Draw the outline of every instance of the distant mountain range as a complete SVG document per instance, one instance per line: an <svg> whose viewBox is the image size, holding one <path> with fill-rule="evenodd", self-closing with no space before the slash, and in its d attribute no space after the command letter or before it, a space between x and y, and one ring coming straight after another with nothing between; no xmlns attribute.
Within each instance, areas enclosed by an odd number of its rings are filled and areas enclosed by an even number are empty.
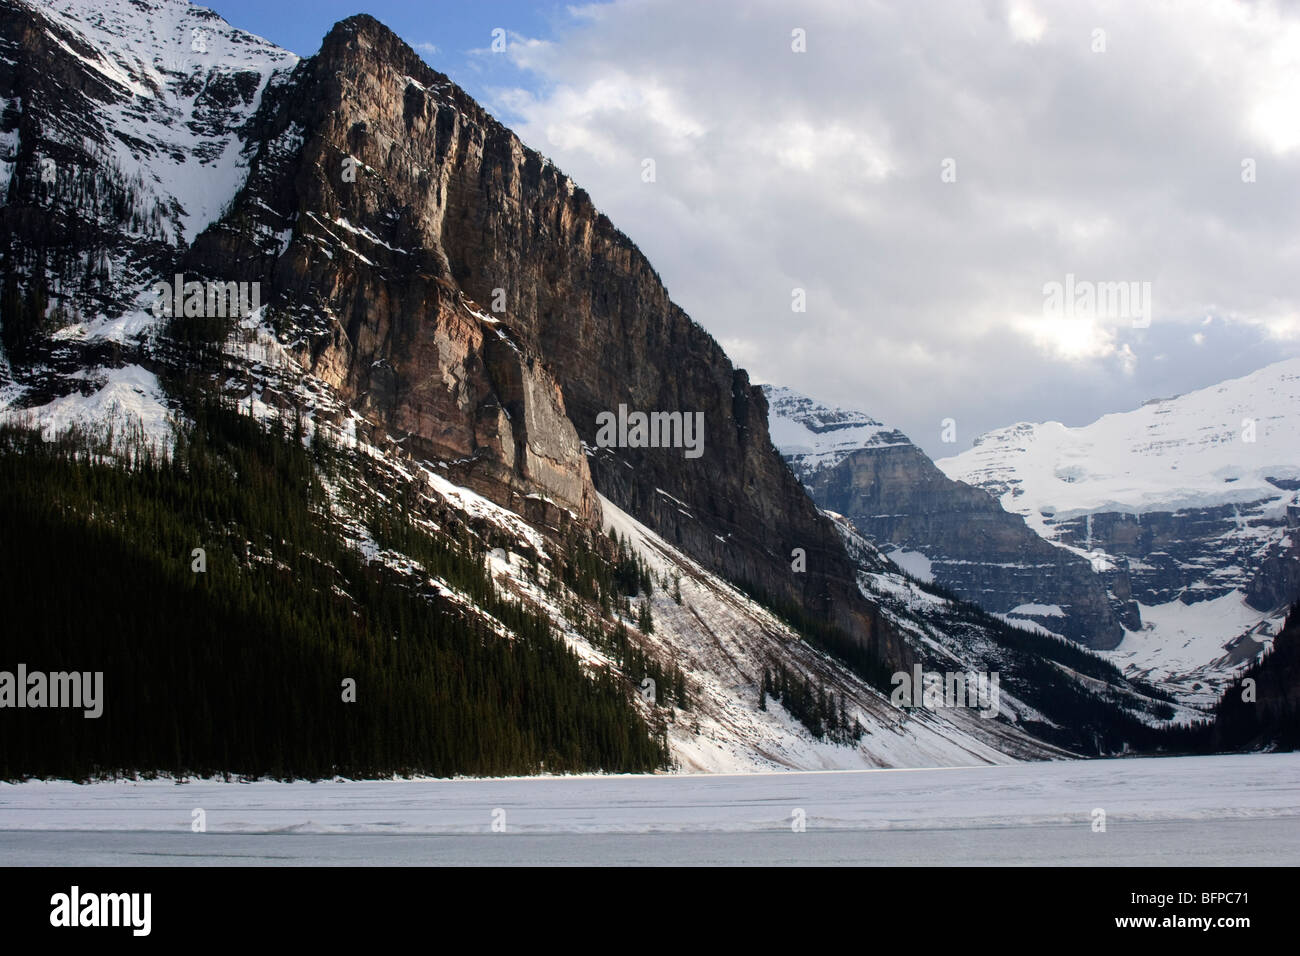
<svg viewBox="0 0 1300 956"><path fill-rule="evenodd" d="M1184 699L1206 703L1233 673L1268 646L1291 602L1300 596L1300 493L1300 360L1287 360L1239 379L1102 418L1086 427L1022 423L981 436L967 452L933 463L900 433L860 413L828 408L784 388L766 387L772 407L774 440L819 505L842 514L916 576L933 579L1006 618L1024 620L1103 650L1133 674L1168 682Z"/></svg>

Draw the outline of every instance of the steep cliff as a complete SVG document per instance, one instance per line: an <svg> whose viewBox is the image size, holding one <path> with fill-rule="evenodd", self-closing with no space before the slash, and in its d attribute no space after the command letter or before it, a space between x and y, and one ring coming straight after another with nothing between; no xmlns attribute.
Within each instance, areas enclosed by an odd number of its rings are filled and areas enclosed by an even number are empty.
<svg viewBox="0 0 1300 956"><path fill-rule="evenodd" d="M597 512L592 486L694 558L776 602L794 604L840 628L882 659L902 662L909 653L888 627L872 627L876 612L857 590L854 567L829 521L819 514L768 440L765 399L706 332L673 304L650 264L567 177L521 142L377 21L362 15L337 24L316 54L267 95L258 116L248 180L226 215L199 237L185 261L186 270L225 280L263 278L269 319L289 349L419 457L455 460L452 474L505 503L534 489L591 521ZM692 458L680 447L597 447L597 416L620 409L703 416L703 455ZM796 547L806 554L806 571L791 570Z"/></svg>

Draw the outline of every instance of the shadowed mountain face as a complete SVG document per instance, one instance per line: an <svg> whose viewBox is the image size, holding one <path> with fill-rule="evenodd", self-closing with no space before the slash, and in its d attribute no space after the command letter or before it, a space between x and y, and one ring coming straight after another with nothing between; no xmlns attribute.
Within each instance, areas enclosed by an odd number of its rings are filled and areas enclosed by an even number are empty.
<svg viewBox="0 0 1300 956"><path fill-rule="evenodd" d="M769 443L764 398L705 331L672 303L650 264L568 178L518 139L378 22L364 15L342 22L326 37L321 50L267 97L257 117L249 181L226 216L198 239L186 267L215 276L249 273L269 278L271 312L304 360L416 455L456 460L452 475L515 507L530 494L543 496L591 521L597 511L593 487L714 570L830 619L863 643L872 632L873 609L856 590L854 570L831 524L818 513ZM599 414L627 410L704 415L703 455L689 459L680 447L596 449ZM898 660L904 649L879 627L879 655ZM808 553L807 573L792 574L789 555L797 547ZM266 238L289 233L283 250ZM330 254L339 240L352 251Z"/></svg>
<svg viewBox="0 0 1300 956"><path fill-rule="evenodd" d="M1009 514L983 490L949 479L905 435L857 412L829 408L788 389L764 385L771 407L773 433L787 461L820 507L844 515L865 537L894 554L895 559L918 576L933 580L990 611L1040 624L1064 636L1103 650L1117 646L1123 633L1101 581L1085 558L1047 542L1032 531L1020 516Z"/></svg>
<svg viewBox="0 0 1300 956"><path fill-rule="evenodd" d="M1228 688L1216 707L1215 746L1224 749L1266 749L1293 750L1300 747L1300 603L1291 607L1284 626L1265 655Z"/></svg>
<svg viewBox="0 0 1300 956"><path fill-rule="evenodd" d="M911 653L857 587L856 570L832 524L820 514L769 442L765 399L706 332L673 304L648 261L572 181L510 132L376 20L362 15L337 24L314 57L300 61L187 5L165 0L111 12L103 24L120 53L103 58L77 35L69 0L54 5L47 24L23 4L7 0L2 7L11 47L38 44L76 83L65 97L22 66L0 73L9 95L28 104L20 119L24 150L6 209L10 293L19 298L39 294L22 276L42 267L60 279L56 327L84 316L130 314L134 329L150 326L148 290L159 280L259 284L262 322L290 356L365 416L360 431L396 439L414 458L442 462L446 475L533 519L556 525L567 511L589 526L600 522L598 490L713 571L837 626L879 660L903 666ZM598 415L639 412L703 416L703 454L692 458L680 447L598 447ZM140 204L143 230L87 228L70 219L47 222L52 190L104 168L96 188L120 205ZM39 131L81 125L112 164L72 151ZM175 32L176 63L134 48L142 16L156 36ZM11 353L45 349L38 323L5 322ZM39 180L39 156L57 154L60 177L52 188ZM59 353L70 368L82 363L80 339L65 335ZM205 37L205 54L190 54L191 36ZM806 570L791 569L794 549L803 549ZM163 178L151 173L165 160L176 167Z"/></svg>

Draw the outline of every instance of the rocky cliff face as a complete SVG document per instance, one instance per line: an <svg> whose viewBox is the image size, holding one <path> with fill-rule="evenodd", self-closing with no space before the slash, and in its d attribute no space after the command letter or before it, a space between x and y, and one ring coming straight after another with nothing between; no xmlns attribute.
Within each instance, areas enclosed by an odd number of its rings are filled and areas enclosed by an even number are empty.
<svg viewBox="0 0 1300 956"><path fill-rule="evenodd" d="M991 611L1034 623L1091 646L1108 650L1118 644L1123 632L1103 585L1086 559L1041 539L1020 516L1008 513L985 491L948 478L904 435L856 412L827 408L788 389L766 386L774 421L773 432L788 462L820 506L845 516L867 539L893 554L897 561L917 575L934 581Z"/></svg>
<svg viewBox="0 0 1300 956"><path fill-rule="evenodd" d="M262 309L245 324L271 331L289 355L363 413L375 439L391 436L418 459L438 461L449 476L526 515L567 512L592 525L599 523L597 489L707 567L840 628L881 658L904 663L910 653L857 589L856 570L836 532L791 475L767 437L765 399L706 332L672 303L649 262L570 179L518 139L378 22L362 15L338 24L309 61L262 54L252 37L210 23L209 55L236 58L176 65L178 75L118 56L99 65L149 87L158 112L147 125L148 136L162 137L168 122L190 132L204 89L220 88L233 97L222 147L207 169L180 144L171 144L190 189L145 191L173 216L147 255L133 256L119 237L107 243L113 283L60 287L59 306L89 314L135 312L131 324L161 327L147 312L146 290L180 272L185 281L259 283ZM597 416L619 410L703 416L703 455L689 458L682 447L597 447ZM80 110L49 103L42 118L25 111L24 122L49 128L74 112L106 117L104 139L112 141L111 103L130 109L138 97L117 87ZM151 6L153 19L172 17L179 57L194 30L187 5L159 1ZM215 212L200 185L209 180L233 183ZM124 154L138 167L154 161L156 153L135 146ZM22 233L16 231L9 275L21 275ZM11 218L35 213L40 196L6 209ZM89 47L68 69L83 72L96 55ZM37 168L34 156L18 163L23 185ZM31 20L24 5L6 0L16 19ZM794 549L803 549L807 570L792 569ZM15 342L37 343L40 335L15 332ZM69 167L94 167L88 156Z"/></svg>
<svg viewBox="0 0 1300 956"><path fill-rule="evenodd" d="M1137 514L1106 511L1044 523L1059 541L1086 550L1100 549L1118 561L1116 572L1110 576L1115 586L1125 586L1141 605L1159 605L1175 600L1190 604L1217 599L1238 591L1252 608L1267 612L1287 605L1300 591L1300 565L1293 542L1270 532L1296 526L1277 514L1276 499ZM1242 535L1244 528L1264 535Z"/></svg>
<svg viewBox="0 0 1300 956"><path fill-rule="evenodd" d="M791 476L767 439L765 399L704 330L673 304L649 263L568 178L518 139L375 20L358 16L336 26L322 47L263 103L249 180L227 216L200 236L185 264L209 275L269 276L269 314L297 354L418 455L458 462L453 471L486 493L538 491L591 521L595 508L593 486L707 566L781 600L795 602L866 641L874 612L856 591L854 569L834 531ZM704 415L703 455L690 459L682 448L597 448L597 416L623 406L632 411ZM790 554L797 547L807 553L807 572L792 573ZM901 656L902 644L879 647L881 654Z"/></svg>

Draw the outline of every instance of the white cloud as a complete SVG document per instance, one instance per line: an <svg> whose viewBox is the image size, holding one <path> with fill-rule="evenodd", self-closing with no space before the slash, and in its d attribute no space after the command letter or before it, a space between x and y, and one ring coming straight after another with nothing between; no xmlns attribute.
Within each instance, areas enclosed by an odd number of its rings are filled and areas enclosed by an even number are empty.
<svg viewBox="0 0 1300 956"><path fill-rule="evenodd" d="M1026 0L1011 0L1008 9L1008 24L1011 34L1016 41L1029 44L1037 44L1047 29L1047 23L1031 3Z"/></svg>
<svg viewBox="0 0 1300 956"><path fill-rule="evenodd" d="M1023 320L1021 324L1038 347L1056 359L1069 362L1078 362L1104 358L1120 353L1116 331L1096 317L1053 317L1039 316Z"/></svg>
<svg viewBox="0 0 1300 956"><path fill-rule="evenodd" d="M1138 362L1138 358L1129 345L1126 342L1118 351L1118 356L1120 367L1124 374L1128 376L1132 376L1136 370Z"/></svg>
<svg viewBox="0 0 1300 956"><path fill-rule="evenodd" d="M507 55L534 80L531 90L500 90L493 104L529 144L552 157L646 253L676 298L756 379L781 382L826 399L858 405L930 442L933 421L961 416L963 440L1012 420L1053 418L1075 423L1158 394L1189 390L1300 350L1300 116L1300 18L1293 7L1219 0L985 2L813 0L792 15L784 2L626 1L578 8L567 29L547 41L513 38ZM1150 282L1154 309L1149 330L1122 319L1046 320L1042 285L1071 273L1099 282ZM1219 318L1203 349L1190 336L1208 314ZM790 313L790 289L807 289L808 312ZM791 52L790 30L807 30L807 53ZM641 160L656 158L656 183L641 182ZM1240 179L1245 157L1258 161L1257 182ZM1106 30L1106 53L1092 53L1093 29ZM941 181L946 158L955 160L956 182Z"/></svg>

